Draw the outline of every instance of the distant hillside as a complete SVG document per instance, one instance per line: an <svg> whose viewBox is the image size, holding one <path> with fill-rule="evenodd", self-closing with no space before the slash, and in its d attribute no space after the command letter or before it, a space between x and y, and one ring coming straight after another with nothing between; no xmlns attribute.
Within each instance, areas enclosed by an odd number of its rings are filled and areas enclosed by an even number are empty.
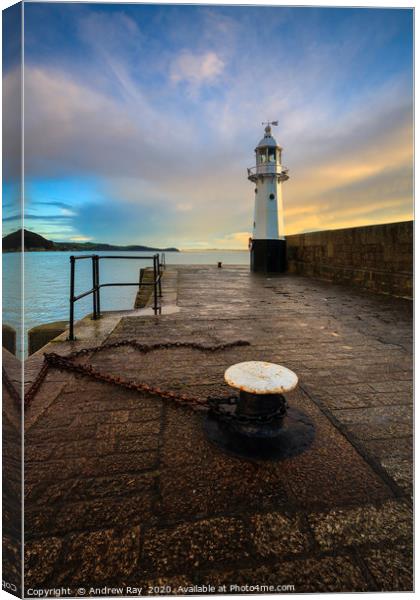
<svg viewBox="0 0 420 600"><path fill-rule="evenodd" d="M35 233L30 231L24 230L24 242L25 250L54 250L54 243ZM2 240L3 251L17 251L21 250L22 238L22 231L21 229L4 237Z"/></svg>
<svg viewBox="0 0 420 600"><path fill-rule="evenodd" d="M178 248L157 248L140 245L121 246L102 243L82 242L55 242L48 240L40 235L24 229L24 245L26 251L156 251L179 252ZM3 252L15 252L21 250L21 241L22 231L21 229L2 238Z"/></svg>

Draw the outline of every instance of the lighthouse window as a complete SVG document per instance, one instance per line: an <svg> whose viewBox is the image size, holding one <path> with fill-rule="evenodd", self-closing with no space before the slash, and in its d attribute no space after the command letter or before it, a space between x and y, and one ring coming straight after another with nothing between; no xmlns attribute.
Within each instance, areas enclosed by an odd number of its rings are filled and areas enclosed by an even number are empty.
<svg viewBox="0 0 420 600"><path fill-rule="evenodd" d="M260 163L264 163L268 160L267 159L266 149L263 149L259 150L259 161Z"/></svg>
<svg viewBox="0 0 420 600"><path fill-rule="evenodd" d="M268 158L269 162L276 162L276 152L275 148L269 150L269 154Z"/></svg>
<svg viewBox="0 0 420 600"><path fill-rule="evenodd" d="M273 193L272 192L269 196L270 200L274 200L275 197Z"/></svg>
<svg viewBox="0 0 420 600"><path fill-rule="evenodd" d="M255 188L255 193L258 193L258 188Z"/></svg>

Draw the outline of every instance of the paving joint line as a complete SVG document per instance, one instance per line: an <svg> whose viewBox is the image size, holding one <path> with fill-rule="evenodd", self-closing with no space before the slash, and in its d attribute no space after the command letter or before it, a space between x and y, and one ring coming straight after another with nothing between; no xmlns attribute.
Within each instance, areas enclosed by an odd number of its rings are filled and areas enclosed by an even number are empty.
<svg viewBox="0 0 420 600"><path fill-rule="evenodd" d="M396 498L399 498L405 495L406 493L393 479L376 459L374 456L372 456L349 430L347 426L340 422L335 416L316 395L308 391L305 385L300 382L299 387L318 407L321 411L354 448L363 459L391 490Z"/></svg>

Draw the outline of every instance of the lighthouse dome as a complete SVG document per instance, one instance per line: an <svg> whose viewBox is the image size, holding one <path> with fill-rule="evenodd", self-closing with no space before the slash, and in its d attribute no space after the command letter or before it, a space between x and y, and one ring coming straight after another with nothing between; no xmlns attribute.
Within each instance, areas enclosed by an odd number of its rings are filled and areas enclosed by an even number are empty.
<svg viewBox="0 0 420 600"><path fill-rule="evenodd" d="M257 145L256 150L259 148L264 147L279 147L275 139L272 135L271 131L271 127L272 126L268 125L265 128L265 132L264 136Z"/></svg>

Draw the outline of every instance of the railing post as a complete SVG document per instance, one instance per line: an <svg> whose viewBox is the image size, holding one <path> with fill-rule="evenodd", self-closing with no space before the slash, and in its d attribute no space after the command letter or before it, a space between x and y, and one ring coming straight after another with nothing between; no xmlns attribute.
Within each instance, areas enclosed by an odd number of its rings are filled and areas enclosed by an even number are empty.
<svg viewBox="0 0 420 600"><path fill-rule="evenodd" d="M153 255L153 264L154 284L154 314L157 315L158 307L158 300L157 279L158 265L156 259L157 255Z"/></svg>
<svg viewBox="0 0 420 600"><path fill-rule="evenodd" d="M97 255L95 256L96 266L96 281L97 301L96 299L97 307L97 313L99 319L101 317L100 306L100 296L99 269L99 256Z"/></svg>
<svg viewBox="0 0 420 600"><path fill-rule="evenodd" d="M70 304L69 327L69 340L74 342L74 299L75 277L75 257L70 255Z"/></svg>
<svg viewBox="0 0 420 600"><path fill-rule="evenodd" d="M92 263L92 287L93 291L92 295L93 307L93 320L97 320L97 304L96 299L97 301L96 288L96 269L95 256L93 255L91 259Z"/></svg>
<svg viewBox="0 0 420 600"><path fill-rule="evenodd" d="M159 254L157 254L156 257L158 269L158 273L159 281L158 283L159 287L159 296L161 299L162 295L161 278L162 272Z"/></svg>

